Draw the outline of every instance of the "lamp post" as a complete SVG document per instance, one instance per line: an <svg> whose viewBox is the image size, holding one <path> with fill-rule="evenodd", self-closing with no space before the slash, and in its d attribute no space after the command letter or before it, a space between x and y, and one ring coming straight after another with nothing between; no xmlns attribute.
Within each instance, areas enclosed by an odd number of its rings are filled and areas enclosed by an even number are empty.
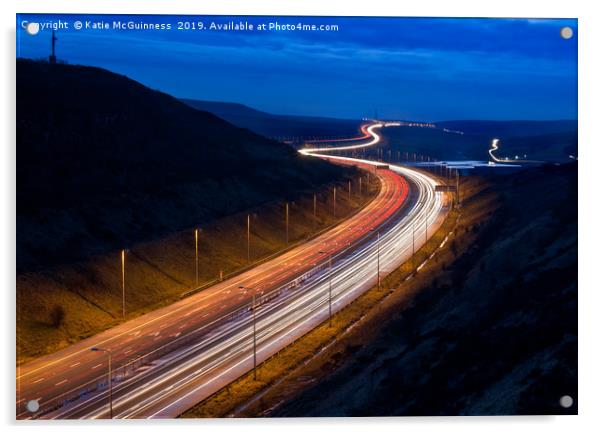
<svg viewBox="0 0 602 434"><path fill-rule="evenodd" d="M250 214L248 214L247 217L247 262L250 263Z"/></svg>
<svg viewBox="0 0 602 434"><path fill-rule="evenodd" d="M199 250L198 246L199 238L199 232L198 228L194 230L195 242L195 284L197 288L199 285L199 254L198 256Z"/></svg>
<svg viewBox="0 0 602 434"><path fill-rule="evenodd" d="M428 242L428 214L426 214L425 217L425 248Z"/></svg>
<svg viewBox="0 0 602 434"><path fill-rule="evenodd" d="M125 320L125 253L125 249L122 249L121 254L121 270L122 302L122 316Z"/></svg>
<svg viewBox="0 0 602 434"><path fill-rule="evenodd" d="M336 219L336 187L337 186L333 187L333 218Z"/></svg>
<svg viewBox="0 0 602 434"><path fill-rule="evenodd" d="M97 347L94 347L90 349L93 352L103 352L108 354L108 372L109 394L109 418L112 419L113 417L112 393L112 354L111 350Z"/></svg>
<svg viewBox="0 0 602 434"><path fill-rule="evenodd" d="M415 263L415 224L413 224L412 227L412 270L414 269Z"/></svg>
<svg viewBox="0 0 602 434"><path fill-rule="evenodd" d="M460 198L459 181L459 172L457 168L456 170L456 202L459 206L460 202Z"/></svg>
<svg viewBox="0 0 602 434"><path fill-rule="evenodd" d="M313 225L314 231L316 230L317 220L317 196L314 192L313 199Z"/></svg>
<svg viewBox="0 0 602 434"><path fill-rule="evenodd" d="M253 337L253 379L256 380L257 378L256 374L257 360L257 351L256 328L256 296L253 292L252 305L251 309L252 313ZM239 289L252 290L252 288L248 288L244 286L239 286Z"/></svg>
<svg viewBox="0 0 602 434"><path fill-rule="evenodd" d="M349 180L348 183L348 198L350 202L351 199L351 180Z"/></svg>
<svg viewBox="0 0 602 434"><path fill-rule="evenodd" d="M286 235L286 243L288 246L289 240L289 206L288 202L286 202L285 207L285 215Z"/></svg>

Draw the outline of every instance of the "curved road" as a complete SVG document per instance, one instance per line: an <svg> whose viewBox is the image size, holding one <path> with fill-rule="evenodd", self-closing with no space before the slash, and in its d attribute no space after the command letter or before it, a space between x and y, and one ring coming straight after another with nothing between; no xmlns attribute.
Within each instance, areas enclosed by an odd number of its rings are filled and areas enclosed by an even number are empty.
<svg viewBox="0 0 602 434"><path fill-rule="evenodd" d="M325 233L265 263L176 303L141 316L62 350L17 367L17 418L109 418L108 358L106 353L89 351L94 346L112 351L112 386L113 418L174 417L253 368L253 325L255 321L255 341L258 364L326 319L330 307L335 313L377 282L377 262L383 275L394 269L411 256L413 239L416 250L441 223L445 214L444 197L435 191L436 181L420 172L392 165L389 170L375 169L374 162L326 155L329 150L355 149L376 144L381 138L376 132L384 124L373 124L362 130L371 137L370 141L348 146L300 150L303 155L332 159L341 164L354 164L373 171L381 182L381 190L376 198L354 216ZM40 401L40 408L34 415L26 411L25 404L30 398ZM379 242L374 231L379 231Z"/></svg>

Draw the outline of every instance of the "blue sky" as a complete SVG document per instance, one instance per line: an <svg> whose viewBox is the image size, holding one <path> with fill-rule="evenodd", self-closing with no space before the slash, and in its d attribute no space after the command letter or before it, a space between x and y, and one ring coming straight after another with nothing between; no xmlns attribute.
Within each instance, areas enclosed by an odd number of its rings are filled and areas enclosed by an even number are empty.
<svg viewBox="0 0 602 434"><path fill-rule="evenodd" d="M575 119L577 115L577 20L397 18L150 16L34 15L17 15L17 57L42 58L49 54L50 30L43 30L35 36L27 34L21 27L23 21L49 22L67 21L71 28L58 30L57 57L70 63L99 66L128 76L148 86L179 97L238 102L273 113L359 118L373 115L376 109L380 118L434 121L457 119ZM177 21L228 23L233 22L338 25L338 31L218 31L206 30L177 31ZM160 31L72 29L75 20L84 21L170 23L173 29ZM573 28L574 38L567 40L560 37L560 29L565 26Z"/></svg>

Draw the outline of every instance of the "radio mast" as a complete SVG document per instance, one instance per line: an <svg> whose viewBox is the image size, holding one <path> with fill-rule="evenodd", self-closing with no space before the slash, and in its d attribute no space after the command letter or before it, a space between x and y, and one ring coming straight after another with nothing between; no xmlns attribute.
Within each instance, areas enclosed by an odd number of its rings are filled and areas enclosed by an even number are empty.
<svg viewBox="0 0 602 434"><path fill-rule="evenodd" d="M55 46L57 39L55 35L55 31L53 29L52 33L51 42L51 54L49 57L49 63L52 64L56 64Z"/></svg>

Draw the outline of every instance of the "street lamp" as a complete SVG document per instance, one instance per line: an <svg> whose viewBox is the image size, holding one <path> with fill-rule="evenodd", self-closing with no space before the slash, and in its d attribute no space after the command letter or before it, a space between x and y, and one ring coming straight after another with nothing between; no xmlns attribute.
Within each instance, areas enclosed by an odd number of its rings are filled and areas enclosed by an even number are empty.
<svg viewBox="0 0 602 434"><path fill-rule="evenodd" d="M256 296L253 292L252 304L252 308L251 308L253 316L252 315L253 333L253 379L256 380L257 378L256 374L257 360L257 351L256 328ZM249 290L253 290L253 289L241 285L238 289Z"/></svg>
<svg viewBox="0 0 602 434"><path fill-rule="evenodd" d="M351 180L349 180L348 183L348 198L350 202L351 199Z"/></svg>
<svg viewBox="0 0 602 434"><path fill-rule="evenodd" d="M428 214L425 214L425 248L428 243Z"/></svg>
<svg viewBox="0 0 602 434"><path fill-rule="evenodd" d="M456 202L459 206L460 204L460 199L459 182L459 172L457 168L456 170Z"/></svg>
<svg viewBox="0 0 602 434"><path fill-rule="evenodd" d="M90 350L93 352L103 352L108 354L108 371L109 393L109 414L111 420L113 417L112 390L112 354L111 350L97 347L92 347Z"/></svg>
<svg viewBox="0 0 602 434"><path fill-rule="evenodd" d="M413 224L412 227L412 270L414 269L415 263L415 224Z"/></svg>
<svg viewBox="0 0 602 434"><path fill-rule="evenodd" d="M196 287L200 286L199 285L199 250L198 243L199 245L199 232L198 228L194 230L195 242L195 279Z"/></svg>
<svg viewBox="0 0 602 434"><path fill-rule="evenodd" d="M288 245L289 241L289 204L290 203L286 202L285 207L285 215L286 235L286 245Z"/></svg>
<svg viewBox="0 0 602 434"><path fill-rule="evenodd" d="M333 189L333 218L336 219L336 186L334 186Z"/></svg>
<svg viewBox="0 0 602 434"><path fill-rule="evenodd" d="M315 193L314 192L313 199L313 227L314 231L316 230L317 220L317 197Z"/></svg>
<svg viewBox="0 0 602 434"><path fill-rule="evenodd" d="M329 307L329 327L332 327L332 253L330 252L319 251L318 253L323 254L328 254L329 256L329 277L328 275L329 281L329 289L328 293Z"/></svg>
<svg viewBox="0 0 602 434"><path fill-rule="evenodd" d="M250 214L248 214L247 217L247 262L250 263Z"/></svg>
<svg viewBox="0 0 602 434"><path fill-rule="evenodd" d="M121 255L121 273L122 295L122 315L125 320L125 256L126 250L122 248Z"/></svg>

